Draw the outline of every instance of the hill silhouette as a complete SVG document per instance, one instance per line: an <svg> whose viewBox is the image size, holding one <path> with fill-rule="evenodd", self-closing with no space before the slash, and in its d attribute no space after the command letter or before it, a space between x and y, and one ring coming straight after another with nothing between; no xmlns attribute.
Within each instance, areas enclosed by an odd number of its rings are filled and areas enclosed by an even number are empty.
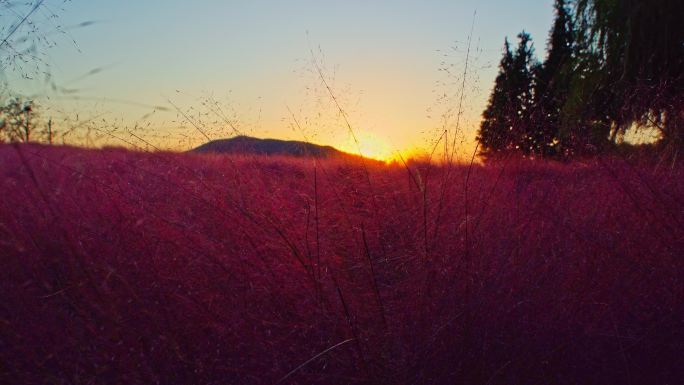
<svg viewBox="0 0 684 385"><path fill-rule="evenodd" d="M331 146L326 146L300 141L283 140L273 139L263 139L246 136L236 136L236 137L211 141L190 151L197 153L248 154L272 156L309 157L327 159L336 159L359 160L363 159L361 156L344 152L337 149ZM373 161L378 161L374 159L364 158Z"/></svg>

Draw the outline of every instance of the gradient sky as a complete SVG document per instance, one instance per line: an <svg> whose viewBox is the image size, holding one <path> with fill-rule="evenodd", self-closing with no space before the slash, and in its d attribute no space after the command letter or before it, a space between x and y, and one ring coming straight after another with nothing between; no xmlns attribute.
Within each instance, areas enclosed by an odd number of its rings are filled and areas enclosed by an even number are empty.
<svg viewBox="0 0 684 385"><path fill-rule="evenodd" d="M202 102L216 102L241 132L259 136L312 140L354 151L353 143L314 70L310 48L324 65L325 73L363 144L375 153L428 147L429 141L438 137L445 124L441 116L458 109L468 38L474 20L470 67L466 82L460 142L465 149L470 147L479 118L491 89L505 36L513 37L523 29L531 33L541 56L552 20L552 0L391 0L289 0L246 0L242 1L188 0L73 0L63 5L63 0L47 0L48 6L61 9L59 23L68 26L94 20L93 26L70 29L67 36L56 36L57 47L49 50L49 60L57 83L76 90L79 99L108 99L100 102L58 102L84 116L104 112L106 119L126 125L150 123L144 137L163 147L185 149L206 139L169 104L174 103L214 138L229 136L233 130ZM34 93L38 85L22 82L21 86ZM146 117L156 105L169 107ZM455 118L445 123L453 131ZM83 77L94 69L102 69L99 73ZM296 117L301 129L291 128ZM53 103L60 98L52 95Z"/></svg>

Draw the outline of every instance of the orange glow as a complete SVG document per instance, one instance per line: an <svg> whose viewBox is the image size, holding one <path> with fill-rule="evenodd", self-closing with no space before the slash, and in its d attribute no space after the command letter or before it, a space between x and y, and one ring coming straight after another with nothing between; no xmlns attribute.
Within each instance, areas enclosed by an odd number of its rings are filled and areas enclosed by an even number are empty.
<svg viewBox="0 0 684 385"><path fill-rule="evenodd" d="M350 153L364 156L365 157L371 158L379 160L384 160L387 152L385 143L378 139L373 135L367 132L355 132L356 141L353 137L348 137L346 141L336 146L341 150Z"/></svg>
<svg viewBox="0 0 684 385"><path fill-rule="evenodd" d="M372 133L365 131L355 133L356 139L350 137L345 142L340 144L336 147L343 151L354 154L361 155L365 157L388 162L400 159L398 150L394 148L385 140Z"/></svg>

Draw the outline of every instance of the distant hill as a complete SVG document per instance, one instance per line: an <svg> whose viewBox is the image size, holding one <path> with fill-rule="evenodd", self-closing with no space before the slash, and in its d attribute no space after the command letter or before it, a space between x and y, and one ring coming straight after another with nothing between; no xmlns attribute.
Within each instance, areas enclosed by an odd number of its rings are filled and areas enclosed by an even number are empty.
<svg viewBox="0 0 684 385"><path fill-rule="evenodd" d="M251 154L273 156L281 156L327 158L340 158L352 160L359 160L363 157L341 151L331 146L323 146L301 141L291 141L272 139L262 139L246 136L239 136L227 139L215 140L202 145L190 151L200 153L239 154Z"/></svg>

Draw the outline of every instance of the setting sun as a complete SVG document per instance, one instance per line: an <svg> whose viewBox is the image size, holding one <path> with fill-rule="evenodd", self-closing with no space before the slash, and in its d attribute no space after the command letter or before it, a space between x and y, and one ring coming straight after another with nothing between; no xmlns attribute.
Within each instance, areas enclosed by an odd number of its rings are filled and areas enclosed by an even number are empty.
<svg viewBox="0 0 684 385"><path fill-rule="evenodd" d="M345 152L385 162L398 162L402 159L407 160L414 157L418 157L422 156L424 149L415 146L408 148L399 147L392 144L390 139L381 137L381 136L368 131L363 131L355 134L356 141L351 136L341 143L337 144L336 147Z"/></svg>
<svg viewBox="0 0 684 385"><path fill-rule="evenodd" d="M341 150L349 153L361 155L365 157L383 161L389 161L394 158L396 151L385 141L372 133L366 131L357 133L355 135L356 140L351 136L343 143L338 146Z"/></svg>

